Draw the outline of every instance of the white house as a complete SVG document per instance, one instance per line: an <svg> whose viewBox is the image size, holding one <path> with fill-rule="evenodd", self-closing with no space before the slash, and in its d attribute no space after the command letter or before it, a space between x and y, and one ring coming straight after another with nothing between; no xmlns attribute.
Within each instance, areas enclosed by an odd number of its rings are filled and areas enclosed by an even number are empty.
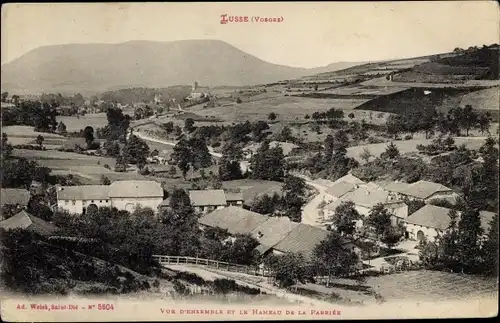
<svg viewBox="0 0 500 323"><path fill-rule="evenodd" d="M152 181L130 180L132 181L116 181L109 185L93 185L71 186L62 186L57 189L57 204L58 208L66 210L71 213L81 214L86 212L89 207L115 207L120 210L126 210L132 212L137 206L148 207L156 211L163 200L164 193L163 189L159 183Z"/></svg>
<svg viewBox="0 0 500 323"><path fill-rule="evenodd" d="M450 219L449 214L451 209L428 204L423 207L412 214L407 218L404 221L406 228L408 238L414 240L422 240L433 241L440 235L444 234L449 227L450 223ZM481 225L485 234L487 234L490 226L489 223L495 214L491 212L484 211L480 211ZM459 218L462 212L457 212Z"/></svg>
<svg viewBox="0 0 500 323"><path fill-rule="evenodd" d="M217 190L190 190L189 193L191 204L196 211L203 213L207 213L217 209L221 209L227 207L227 202L224 190L221 189Z"/></svg>
<svg viewBox="0 0 500 323"><path fill-rule="evenodd" d="M443 185L436 183L422 180L414 183L408 184L399 182L390 183L383 188L388 191L397 198L402 198L406 197L413 200L417 199L428 203L433 200L438 199L445 199L451 202L451 203L455 203L457 196L457 194L447 187Z"/></svg>

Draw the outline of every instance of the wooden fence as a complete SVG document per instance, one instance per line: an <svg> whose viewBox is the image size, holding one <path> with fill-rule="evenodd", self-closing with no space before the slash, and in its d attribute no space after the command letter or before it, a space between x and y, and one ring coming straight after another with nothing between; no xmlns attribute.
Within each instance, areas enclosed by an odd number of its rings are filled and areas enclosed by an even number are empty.
<svg viewBox="0 0 500 323"><path fill-rule="evenodd" d="M191 264L205 266L221 270L233 272L243 273L256 276L262 276L267 277L271 275L271 271L252 266L242 265L226 262L202 258L195 257L177 256L153 255L153 257L160 265L164 266L168 265L185 264Z"/></svg>

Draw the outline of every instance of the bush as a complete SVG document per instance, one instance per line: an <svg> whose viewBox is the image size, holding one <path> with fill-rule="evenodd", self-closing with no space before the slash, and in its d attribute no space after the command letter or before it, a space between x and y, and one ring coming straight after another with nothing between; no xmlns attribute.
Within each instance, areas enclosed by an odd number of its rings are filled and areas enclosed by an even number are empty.
<svg viewBox="0 0 500 323"><path fill-rule="evenodd" d="M413 139L413 136L411 135L405 135L404 138L404 140L409 140Z"/></svg>
<svg viewBox="0 0 500 323"><path fill-rule="evenodd" d="M213 282L213 287L215 292L218 293L226 294L233 291L236 291L238 286L234 280L224 279L215 279Z"/></svg>
<svg viewBox="0 0 500 323"><path fill-rule="evenodd" d="M187 272L179 272L175 277L175 279L180 279L196 285L201 286L206 285L206 281L202 278L195 274Z"/></svg>
<svg viewBox="0 0 500 323"><path fill-rule="evenodd" d="M187 287L183 284L177 280L174 280L173 283L173 287L175 292L180 295L183 296L189 295L189 291Z"/></svg>

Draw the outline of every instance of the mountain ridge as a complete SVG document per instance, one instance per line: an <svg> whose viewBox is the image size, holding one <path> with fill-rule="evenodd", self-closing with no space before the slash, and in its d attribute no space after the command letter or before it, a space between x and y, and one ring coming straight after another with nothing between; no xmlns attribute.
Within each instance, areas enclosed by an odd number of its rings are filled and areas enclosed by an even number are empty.
<svg viewBox="0 0 500 323"><path fill-rule="evenodd" d="M2 91L39 93L44 92L98 92L130 87L166 87L179 84L190 84L195 81L208 86L245 86L263 84L289 79L293 79L322 72L338 70L364 63L362 62L341 62L329 64L323 67L309 68L292 67L268 62L245 52L230 44L219 40L205 39L201 40L185 40L164 42L156 41L136 40L113 44L96 43L51 45L39 47L1 66Z"/></svg>

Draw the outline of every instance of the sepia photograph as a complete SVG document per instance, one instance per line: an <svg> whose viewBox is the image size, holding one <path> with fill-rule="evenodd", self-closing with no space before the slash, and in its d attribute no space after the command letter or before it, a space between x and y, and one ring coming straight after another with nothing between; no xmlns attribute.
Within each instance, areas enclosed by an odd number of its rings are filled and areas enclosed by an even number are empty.
<svg viewBox="0 0 500 323"><path fill-rule="evenodd" d="M286 320L469 318L498 316L498 211L500 92L500 9L497 1L293 2L10 3L1 6L1 115L0 318L7 322Z"/></svg>

